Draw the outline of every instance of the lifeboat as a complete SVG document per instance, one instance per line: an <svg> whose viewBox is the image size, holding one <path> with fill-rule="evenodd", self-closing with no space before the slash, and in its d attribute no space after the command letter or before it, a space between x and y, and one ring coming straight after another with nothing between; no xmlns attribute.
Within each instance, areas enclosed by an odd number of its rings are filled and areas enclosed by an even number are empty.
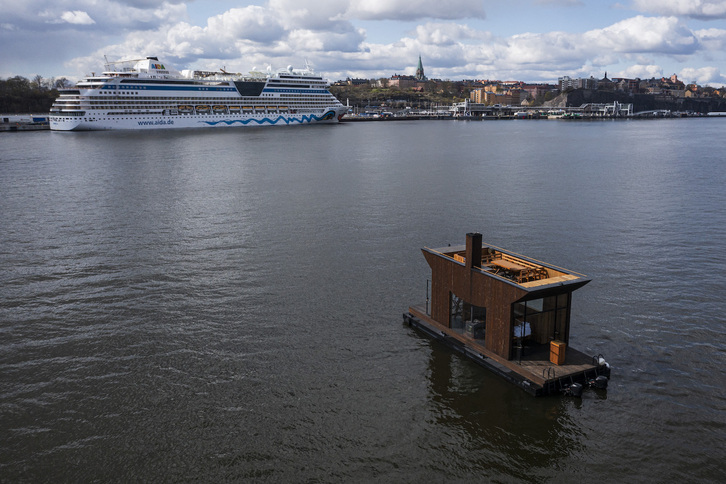
<svg viewBox="0 0 726 484"><path fill-rule="evenodd" d="M222 114L226 113L227 109L226 106L222 105L216 105L212 107L214 114Z"/></svg>
<svg viewBox="0 0 726 484"><path fill-rule="evenodd" d="M178 108L178 112L182 114L190 114L192 111L192 106L186 105L179 105Z"/></svg>
<svg viewBox="0 0 726 484"><path fill-rule="evenodd" d="M200 114L209 114L210 112L210 107L207 105L197 105L195 108L197 113Z"/></svg>

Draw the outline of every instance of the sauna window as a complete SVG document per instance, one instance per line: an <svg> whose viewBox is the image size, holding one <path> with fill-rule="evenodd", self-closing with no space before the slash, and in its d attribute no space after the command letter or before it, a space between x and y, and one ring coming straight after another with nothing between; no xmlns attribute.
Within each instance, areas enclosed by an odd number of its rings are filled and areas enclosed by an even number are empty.
<svg viewBox="0 0 726 484"><path fill-rule="evenodd" d="M450 292L450 299L451 303L450 312L450 327L455 329L464 330L471 334L475 338L480 339L484 338L486 315L486 308L477 306L469 303L458 297L454 294Z"/></svg>
<svg viewBox="0 0 726 484"><path fill-rule="evenodd" d="M567 315L569 304L569 293L513 304L513 326L512 337L516 340L525 338L529 341L540 344L548 344L552 339L567 340Z"/></svg>

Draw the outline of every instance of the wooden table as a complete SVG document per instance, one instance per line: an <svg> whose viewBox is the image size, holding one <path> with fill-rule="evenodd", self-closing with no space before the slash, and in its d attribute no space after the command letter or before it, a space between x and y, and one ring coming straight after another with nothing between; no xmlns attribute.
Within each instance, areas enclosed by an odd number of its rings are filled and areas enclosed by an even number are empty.
<svg viewBox="0 0 726 484"><path fill-rule="evenodd" d="M500 259L491 260L490 264L497 266L512 272L520 272L528 268L527 267L508 261Z"/></svg>

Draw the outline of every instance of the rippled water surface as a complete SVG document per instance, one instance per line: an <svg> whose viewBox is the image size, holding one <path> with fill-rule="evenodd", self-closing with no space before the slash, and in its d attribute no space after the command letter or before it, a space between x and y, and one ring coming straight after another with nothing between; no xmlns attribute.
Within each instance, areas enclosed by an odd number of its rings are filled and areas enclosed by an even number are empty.
<svg viewBox="0 0 726 484"><path fill-rule="evenodd" d="M726 457L726 356L724 296L726 292L726 125L719 118L620 122L566 122L562 121L353 123L322 127L169 132L9 133L0 135L0 481L66 482L101 481L435 482L482 481L723 482ZM401 324L401 313L424 300L429 271L419 248L464 243L465 232L481 231L486 242L587 274L594 281L574 293L571 345L589 354L603 354L614 368L607 393L586 392L580 401L557 396L536 399Z"/></svg>

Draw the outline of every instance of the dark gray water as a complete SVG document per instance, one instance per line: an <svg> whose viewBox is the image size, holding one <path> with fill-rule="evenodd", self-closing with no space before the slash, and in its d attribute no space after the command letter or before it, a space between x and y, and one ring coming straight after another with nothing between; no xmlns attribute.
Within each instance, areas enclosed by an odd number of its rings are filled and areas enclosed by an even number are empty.
<svg viewBox="0 0 726 484"><path fill-rule="evenodd" d="M102 481L433 482L488 481L723 482L726 457L726 174L724 121L717 118L629 122L565 122L561 121L360 123L302 128L136 133L7 133L0 137L0 481L69 482ZM484 241L586 274L594 281L574 294L571 345L592 355L603 353L614 369L608 393L586 392L582 400L532 397L403 325L401 315L410 304L424 302L428 269L419 248L462 243L468 231L482 231Z"/></svg>

